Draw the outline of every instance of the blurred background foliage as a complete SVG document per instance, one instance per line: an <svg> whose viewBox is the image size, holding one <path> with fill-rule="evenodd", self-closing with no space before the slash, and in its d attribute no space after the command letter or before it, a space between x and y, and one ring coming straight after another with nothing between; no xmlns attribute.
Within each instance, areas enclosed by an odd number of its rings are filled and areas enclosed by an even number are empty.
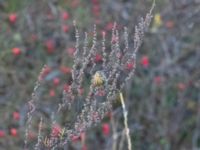
<svg viewBox="0 0 200 150"><path fill-rule="evenodd" d="M0 119L0 149L5 150L21 149L24 140L25 120L27 109L27 103L30 99L33 89L39 73L44 64L49 65L49 71L44 83L39 94L38 117L40 113L45 116L47 123L51 118L51 112L55 109L55 105L61 101L63 88L67 88L70 71L73 61L72 55L74 51L75 39L73 20L76 20L80 31L82 42L85 30L89 33L89 41L92 42L92 36L93 24L97 24L97 28L99 39L101 39L101 32L106 31L109 37L113 23L117 22L119 29L123 31L123 26L127 26L129 31L130 39L130 49L133 45L134 27L141 17L145 16L152 4L152 0L50 0L36 0L32 1L26 0L0 0ZM156 0L156 6L154 10L154 17L150 28L147 32L142 47L138 53L137 68L135 77L127 86L124 90L125 97L129 112L129 122L134 148L140 150L181 150L200 149L200 93L199 89L200 83L200 49L199 42L200 32L199 28L200 22L200 0ZM114 127L119 134L118 143L123 143L123 130L121 109L118 102L115 103L111 119L106 117L102 124L88 131L86 138L85 144L89 150L97 149L111 149L113 143L112 136ZM37 128L38 120L36 115L34 122L35 127L30 134L34 145L37 135ZM81 149L82 142L68 144L68 149ZM101 126L106 124L110 126L110 134L107 135ZM67 121L66 113L58 119L61 122ZM122 144L122 150L126 148L126 144ZM107 39L108 46L111 39ZM116 146L120 149L120 144Z"/></svg>

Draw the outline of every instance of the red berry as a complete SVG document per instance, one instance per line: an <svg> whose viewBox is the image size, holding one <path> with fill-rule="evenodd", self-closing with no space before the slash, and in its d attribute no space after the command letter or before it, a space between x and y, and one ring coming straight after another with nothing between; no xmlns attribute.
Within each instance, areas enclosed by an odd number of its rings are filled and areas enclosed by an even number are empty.
<svg viewBox="0 0 200 150"><path fill-rule="evenodd" d="M13 112L13 119L17 121L21 120L20 119L20 115L19 112Z"/></svg>
<svg viewBox="0 0 200 150"><path fill-rule="evenodd" d="M60 79L56 77L56 78L53 79L53 82L55 86L59 85L60 81Z"/></svg>
<svg viewBox="0 0 200 150"><path fill-rule="evenodd" d="M126 68L128 70L132 70L134 66L135 65L131 62L129 63L127 63Z"/></svg>
<svg viewBox="0 0 200 150"><path fill-rule="evenodd" d="M1 130L0 131L0 138L6 137L5 136L5 131Z"/></svg>
<svg viewBox="0 0 200 150"><path fill-rule="evenodd" d="M69 26L67 25L63 25L62 28L63 32L68 32L69 30Z"/></svg>
<svg viewBox="0 0 200 150"><path fill-rule="evenodd" d="M52 88L49 92L50 97L54 97L55 95L55 90L53 89Z"/></svg>
<svg viewBox="0 0 200 150"><path fill-rule="evenodd" d="M51 131L52 136L56 136L55 137L59 136L60 132L61 134L62 128L59 126L61 125L55 124L52 128L52 133Z"/></svg>
<svg viewBox="0 0 200 150"><path fill-rule="evenodd" d="M67 92L70 90L70 85L66 84L65 83L63 89L66 93Z"/></svg>
<svg viewBox="0 0 200 150"><path fill-rule="evenodd" d="M99 62L102 61L102 56L100 54L96 54L95 58L95 62Z"/></svg>
<svg viewBox="0 0 200 150"><path fill-rule="evenodd" d="M113 22L109 22L106 26L106 30L112 30L112 29L114 25L114 23Z"/></svg>
<svg viewBox="0 0 200 150"><path fill-rule="evenodd" d="M21 49L16 47L17 48L13 48L12 51L13 55L17 56L21 54Z"/></svg>
<svg viewBox="0 0 200 150"><path fill-rule="evenodd" d="M68 54L68 55L72 57L74 53L76 50L75 48L71 47L66 50Z"/></svg>
<svg viewBox="0 0 200 150"><path fill-rule="evenodd" d="M52 70L52 68L48 66L46 66L44 72L46 74L50 73Z"/></svg>
<svg viewBox="0 0 200 150"><path fill-rule="evenodd" d="M81 149L82 150L88 150L87 145L84 144Z"/></svg>
<svg viewBox="0 0 200 150"><path fill-rule="evenodd" d="M61 66L60 69L61 72L65 74L71 73L71 68L65 66Z"/></svg>
<svg viewBox="0 0 200 150"><path fill-rule="evenodd" d="M80 140L80 136L73 135L72 137L71 135L71 141L74 142L78 142Z"/></svg>
<svg viewBox="0 0 200 150"><path fill-rule="evenodd" d="M108 123L104 123L102 126L102 131L104 135L104 136L108 136L110 133L110 127Z"/></svg>
<svg viewBox="0 0 200 150"><path fill-rule="evenodd" d="M149 60L148 56L143 56L141 60L141 65L142 63L143 67L147 68L149 65Z"/></svg>
<svg viewBox="0 0 200 150"><path fill-rule="evenodd" d="M102 36L106 36L106 31L102 30L101 33Z"/></svg>
<svg viewBox="0 0 200 150"><path fill-rule="evenodd" d="M50 39L46 41L45 44L45 45L47 49L48 53L53 53L55 49L55 44L54 40Z"/></svg>
<svg viewBox="0 0 200 150"><path fill-rule="evenodd" d="M65 11L63 12L62 13L62 19L64 20L68 20L69 18L69 13Z"/></svg>
<svg viewBox="0 0 200 150"><path fill-rule="evenodd" d="M14 24L16 22L17 18L17 14L16 13L12 13L9 15L9 19L10 23Z"/></svg>
<svg viewBox="0 0 200 150"><path fill-rule="evenodd" d="M16 137L18 135L17 130L16 128L11 128L10 130L10 134L14 137Z"/></svg>

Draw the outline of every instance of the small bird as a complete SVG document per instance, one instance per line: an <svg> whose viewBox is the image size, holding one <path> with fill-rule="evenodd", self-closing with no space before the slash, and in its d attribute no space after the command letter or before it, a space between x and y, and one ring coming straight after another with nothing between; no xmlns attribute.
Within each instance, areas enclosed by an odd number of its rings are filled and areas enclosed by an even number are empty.
<svg viewBox="0 0 200 150"><path fill-rule="evenodd" d="M100 71L97 71L94 75L92 79L92 83L93 85L99 87L97 86L101 86L106 82L106 78L104 73Z"/></svg>

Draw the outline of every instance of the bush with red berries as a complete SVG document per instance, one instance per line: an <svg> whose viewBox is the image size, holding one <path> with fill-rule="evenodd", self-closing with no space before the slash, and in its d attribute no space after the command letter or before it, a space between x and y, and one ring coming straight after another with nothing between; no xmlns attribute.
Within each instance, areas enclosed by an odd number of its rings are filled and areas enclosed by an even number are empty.
<svg viewBox="0 0 200 150"><path fill-rule="evenodd" d="M0 149L4 150L21 149L24 147L25 137L27 134L29 147L33 147L37 144L38 136L38 130L40 122L40 115L44 118L41 128L45 135L61 136L64 129L72 128L70 122L76 121L71 119L81 110L82 102L81 100L72 105L73 110L70 114L67 108L61 117L53 118L58 115L52 113L55 108L62 100L63 90L69 93L72 78L71 74L73 69L73 59L76 49L75 29L73 25L75 19L80 32L80 37L84 37L84 33L88 31L88 46L92 46L93 24L97 25L98 40L104 34L109 39L115 22L117 22L117 28L120 32L125 25L128 29L129 37L133 36L135 31L134 27L141 17L146 14L153 1L119 0L94 0L80 1L82 0L44 1L7 0L0 2L0 108ZM199 61L200 56L199 49L199 17L200 19L199 2L196 0L187 1L177 0L168 1L165 0L156 2L153 21L144 39L144 42L137 56L137 62L129 61L125 63L123 67L127 72L133 69L135 65L137 66L134 77L123 91L125 101L129 113L128 117L131 137L133 144L133 149L200 149L199 121L200 113L199 96L200 78L199 69L200 68ZM72 136L70 142L66 144L66 149L99 150L116 148L117 149L126 149L127 144L125 138L122 111L119 99L117 96L111 111L103 120L101 124L93 127L77 136ZM42 86L37 90L38 101L33 119L31 121L32 127L26 134L27 122L27 112L32 109L28 103L37 80L42 81ZM84 97L89 89L90 79L84 81L84 88L81 86L77 93L80 97ZM125 43L121 37L118 38L114 36L112 40L105 41L106 50L110 52L109 45L119 40L121 41L120 45L121 49ZM103 63L104 56L100 49L99 49L93 58L94 63L99 64ZM48 145L50 137L42 136L42 145ZM38 74L45 63L46 66L38 80ZM134 48L133 37L129 41L129 47ZM106 92L102 90L98 92L100 98ZM120 51L117 55L119 59L124 55ZM51 124L57 119L60 124ZM84 40L80 39L81 44L84 44ZM89 68L93 64L88 64ZM92 114L95 118L97 114ZM85 74L86 78L89 74Z"/></svg>

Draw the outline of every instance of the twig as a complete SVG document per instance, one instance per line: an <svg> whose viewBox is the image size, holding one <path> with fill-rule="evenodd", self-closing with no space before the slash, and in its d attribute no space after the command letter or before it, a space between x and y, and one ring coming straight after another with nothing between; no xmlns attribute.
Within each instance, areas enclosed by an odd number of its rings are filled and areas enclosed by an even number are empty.
<svg viewBox="0 0 200 150"><path fill-rule="evenodd" d="M112 139L113 138L112 150L116 150L117 144L117 139L118 137L116 129L117 127L116 128L116 123L113 116L111 117L111 121L113 133Z"/></svg>
<svg viewBox="0 0 200 150"><path fill-rule="evenodd" d="M122 92L120 92L120 100L122 105L123 113L124 120L125 132L128 144L128 150L132 150L132 145L131 141L129 128L128 125L128 117L127 119L128 112L127 112L124 100Z"/></svg>

